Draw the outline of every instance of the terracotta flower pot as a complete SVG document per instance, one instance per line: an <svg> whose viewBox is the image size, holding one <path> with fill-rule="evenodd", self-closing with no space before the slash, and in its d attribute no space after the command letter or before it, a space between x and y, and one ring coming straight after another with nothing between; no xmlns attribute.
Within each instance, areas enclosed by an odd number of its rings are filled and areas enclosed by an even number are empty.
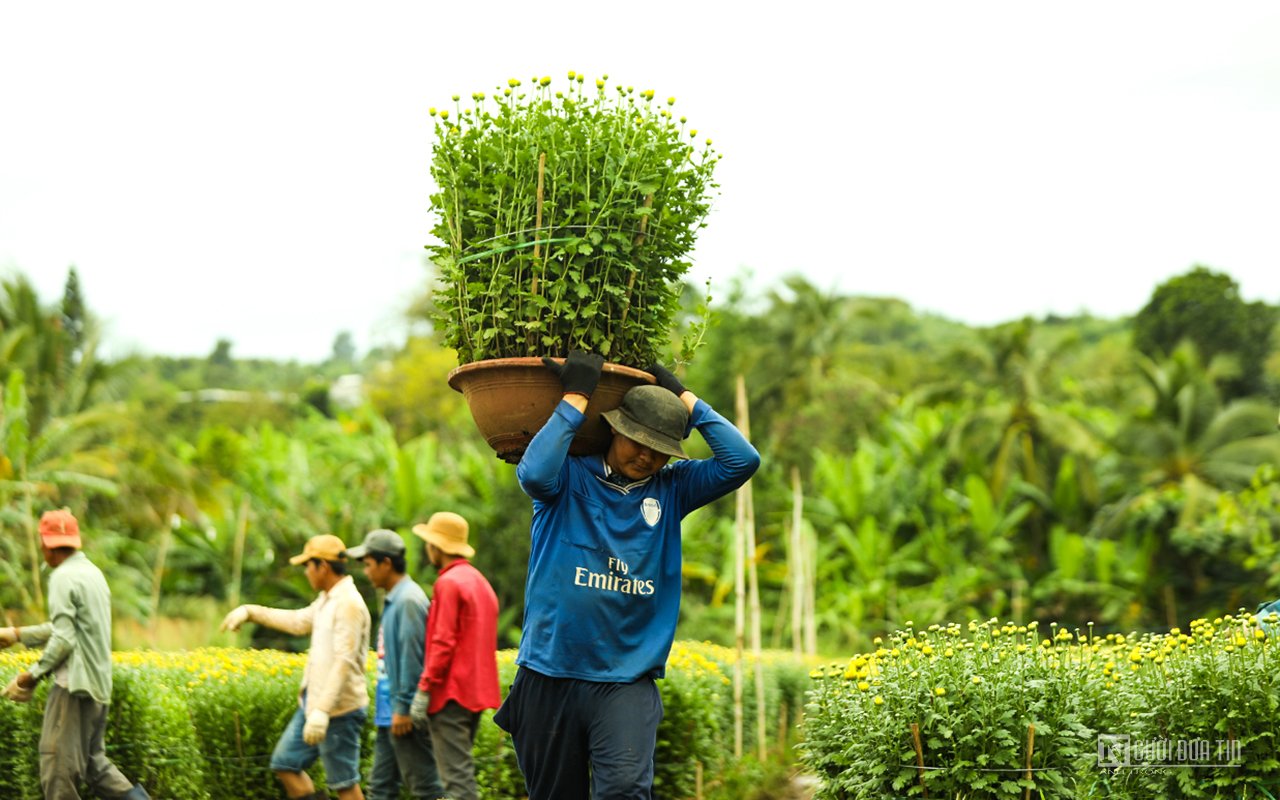
<svg viewBox="0 0 1280 800"><path fill-rule="evenodd" d="M523 357L486 360L462 365L448 375L449 386L464 395L478 429L499 457L510 463L517 463L532 438L550 417L564 393L559 380L537 357ZM652 376L642 370L606 362L603 367L600 381L586 409L587 418L570 445L570 454L579 455L605 452L611 439L608 427L600 415L617 407L626 391L637 385L654 383Z"/></svg>

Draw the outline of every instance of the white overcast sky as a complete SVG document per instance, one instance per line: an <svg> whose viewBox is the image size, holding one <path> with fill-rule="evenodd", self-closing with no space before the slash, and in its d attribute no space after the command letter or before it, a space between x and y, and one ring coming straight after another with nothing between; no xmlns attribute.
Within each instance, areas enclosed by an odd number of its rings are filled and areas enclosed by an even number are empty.
<svg viewBox="0 0 1280 800"><path fill-rule="evenodd" d="M677 107L726 154L718 169L722 191L695 253L694 279L712 278L723 294L732 275L750 267L761 290L792 271L827 290L901 298L919 308L978 325L1051 312L1119 316L1137 312L1157 284L1199 262L1234 275L1247 299L1280 303L1280 6L1269 2L995 2L711 3L417 2L23 2L0 0L0 274L25 273L48 303L59 298L69 264L77 267L91 309L106 322L111 351L205 355L225 336L238 357L324 358L339 330L350 330L359 349L403 338L400 310L426 282L422 246L429 240L429 108L518 77L548 74L561 86L570 69L678 97Z"/></svg>

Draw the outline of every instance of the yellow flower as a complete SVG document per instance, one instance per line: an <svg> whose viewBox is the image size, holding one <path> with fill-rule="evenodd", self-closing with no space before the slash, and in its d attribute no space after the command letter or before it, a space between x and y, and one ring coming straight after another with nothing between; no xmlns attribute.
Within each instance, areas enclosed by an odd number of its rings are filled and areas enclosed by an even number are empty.
<svg viewBox="0 0 1280 800"><path fill-rule="evenodd" d="M429 115L433 117L437 115L437 109L434 107L430 107L429 110Z"/></svg>
<svg viewBox="0 0 1280 800"><path fill-rule="evenodd" d="M857 688L861 691L865 692L865 691L869 690L870 686L869 682L863 681L857 682Z"/></svg>
<svg viewBox="0 0 1280 800"><path fill-rule="evenodd" d="M946 695L946 691L944 687L936 687L934 691L935 695L940 697Z"/></svg>
<svg viewBox="0 0 1280 800"><path fill-rule="evenodd" d="M873 703L878 706L883 705L884 701L880 695L876 695L873 699Z"/></svg>

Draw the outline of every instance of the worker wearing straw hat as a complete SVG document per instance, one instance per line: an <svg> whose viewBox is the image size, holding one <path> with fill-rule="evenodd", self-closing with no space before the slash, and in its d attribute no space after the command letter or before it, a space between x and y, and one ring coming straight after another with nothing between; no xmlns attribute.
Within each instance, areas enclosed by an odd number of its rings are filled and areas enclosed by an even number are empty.
<svg viewBox="0 0 1280 800"><path fill-rule="evenodd" d="M413 533L425 541L428 558L438 572L428 613L424 665L411 711L414 722L429 727L440 777L451 800L478 800L472 750L482 711L499 707L500 697L496 663L498 599L487 579L468 561L476 554L469 542L469 525L461 515L444 511L433 514L427 523L413 526Z"/></svg>
<svg viewBox="0 0 1280 800"><path fill-rule="evenodd" d="M105 734L113 687L111 656L111 593L101 570L84 555L78 521L67 509L44 512L38 525L44 559L51 568L48 602L50 621L40 625L0 630L0 649L20 641L30 647L43 647L43 654L34 667L16 676L4 691L7 699L28 703L39 680L52 674L39 745L41 789L46 800L79 800L79 784L86 783L98 796L128 800L146 800L149 796L142 786L133 784L109 760L105 751Z"/></svg>
<svg viewBox="0 0 1280 800"><path fill-rule="evenodd" d="M568 450L601 373L602 357L575 351L562 363L543 359L560 380L565 393L546 425L535 435L516 470L520 485L532 499L531 553L526 582L525 616L517 662L520 668L495 721L511 734L530 800L652 799L653 759L663 704L654 680L663 676L678 620L681 585L681 521L686 514L740 487L757 469L760 456L739 431L659 364L648 368L657 384L630 388L618 408L602 414L615 435L604 455L570 456ZM711 449L712 458L688 461L681 443L690 428L697 428Z"/></svg>

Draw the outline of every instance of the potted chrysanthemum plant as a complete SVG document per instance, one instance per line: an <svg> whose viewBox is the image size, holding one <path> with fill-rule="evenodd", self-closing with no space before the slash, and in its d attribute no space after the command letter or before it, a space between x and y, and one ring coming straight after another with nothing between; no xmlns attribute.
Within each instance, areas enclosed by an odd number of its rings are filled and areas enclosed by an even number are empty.
<svg viewBox="0 0 1280 800"><path fill-rule="evenodd" d="M427 246L440 278L434 294L433 321L446 344L457 350L460 367L450 375L450 384L465 395L479 428L501 457L515 461L559 399L559 383L542 365L541 356L562 357L575 348L599 353L609 360L573 451L601 450L609 437L597 414L617 405L626 389L650 378L641 368L663 358L670 348L691 252L716 188L712 173L720 155L672 110L676 98L656 99L654 91L615 86L571 72L565 89L554 88L550 77L534 78L531 86L513 78L492 94L474 93L467 108L455 97L453 110L433 110L435 140L430 168L437 188L431 196L437 243Z"/></svg>

